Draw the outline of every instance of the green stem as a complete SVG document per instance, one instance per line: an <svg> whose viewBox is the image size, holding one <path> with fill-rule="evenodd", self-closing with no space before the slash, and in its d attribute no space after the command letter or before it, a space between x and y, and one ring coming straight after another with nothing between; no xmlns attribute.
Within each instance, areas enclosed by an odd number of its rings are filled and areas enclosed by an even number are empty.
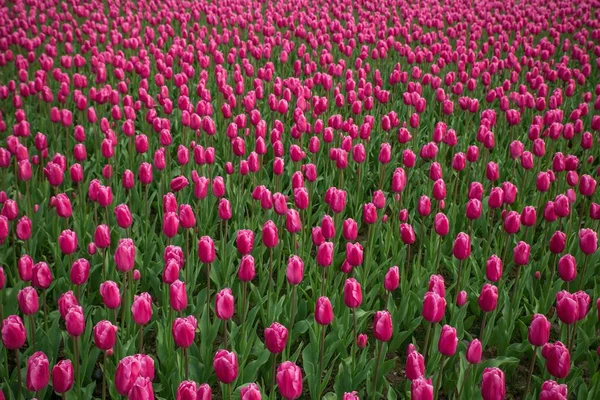
<svg viewBox="0 0 600 400"><path fill-rule="evenodd" d="M441 390L441 383L443 374L443 370L447 359L444 355L442 355L440 369L439 368L437 379L434 390L435 390L434 395L434 399L437 399L439 395L439 391Z"/></svg>
<svg viewBox="0 0 600 400"><path fill-rule="evenodd" d="M529 390L532 376L535 365L536 358L537 354L537 347L534 347L534 350L530 364L528 372L528 376L527 381L525 392L524 391L525 397L529 392Z"/></svg>

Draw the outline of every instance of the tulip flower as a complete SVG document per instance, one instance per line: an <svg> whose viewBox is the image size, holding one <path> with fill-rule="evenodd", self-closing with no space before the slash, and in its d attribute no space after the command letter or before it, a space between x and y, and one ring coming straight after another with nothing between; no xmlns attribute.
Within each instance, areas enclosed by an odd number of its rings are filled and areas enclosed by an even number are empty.
<svg viewBox="0 0 600 400"><path fill-rule="evenodd" d="M484 400L503 400L506 394L505 381L505 376L503 371L498 368L485 368L483 373L483 377L481 387L481 393Z"/></svg>
<svg viewBox="0 0 600 400"><path fill-rule="evenodd" d="M559 384L552 380L546 380L542 385L539 397L540 400L568 400L568 389L567 385L563 384Z"/></svg>
<svg viewBox="0 0 600 400"><path fill-rule="evenodd" d="M432 400L434 395L434 390L431 379L427 379L423 376L411 381L411 399L416 400Z"/></svg>
<svg viewBox="0 0 600 400"><path fill-rule="evenodd" d="M407 355L405 367L405 375L410 381L414 381L414 380L424 376L425 372L425 364L424 357L411 345L409 345L409 352L407 352Z"/></svg>
<svg viewBox="0 0 600 400"><path fill-rule="evenodd" d="M548 372L553 376L560 379L567 377L570 371L570 357L569 350L559 341L553 344L548 343L542 347L542 355L546 361L546 367Z"/></svg>
<svg viewBox="0 0 600 400"><path fill-rule="evenodd" d="M36 392L43 390L48 385L50 378L50 371L48 358L43 352L39 351L29 357L27 363L26 386L29 391Z"/></svg>
<svg viewBox="0 0 600 400"><path fill-rule="evenodd" d="M61 360L53 367L52 372L52 385L55 392L60 394L68 392L73 387L74 381L74 373L73 366L70 360Z"/></svg>

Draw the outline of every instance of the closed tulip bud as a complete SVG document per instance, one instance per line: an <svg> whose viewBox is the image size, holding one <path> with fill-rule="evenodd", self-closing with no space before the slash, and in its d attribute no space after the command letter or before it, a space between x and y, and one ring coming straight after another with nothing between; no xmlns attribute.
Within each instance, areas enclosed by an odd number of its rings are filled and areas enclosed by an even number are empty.
<svg viewBox="0 0 600 400"><path fill-rule="evenodd" d="M169 288L170 300L170 304L174 311L180 312L186 309L188 304L186 285L185 283L178 279L171 283Z"/></svg>
<svg viewBox="0 0 600 400"><path fill-rule="evenodd" d="M548 201L545 206L543 213L543 216L546 221L551 222L555 221L558 217L557 216L554 209L554 202L550 201Z"/></svg>
<svg viewBox="0 0 600 400"><path fill-rule="evenodd" d="M131 390L135 382L140 375L140 371L142 367L139 359L134 356L127 356L120 360L117 366L114 379L117 392L122 396L127 396Z"/></svg>
<svg viewBox="0 0 600 400"><path fill-rule="evenodd" d="M238 270L238 278L243 282L248 282L253 280L256 275L254 258L248 254L242 257Z"/></svg>
<svg viewBox="0 0 600 400"><path fill-rule="evenodd" d="M275 321L272 325L264 330L265 345L271 353L276 354L283 352L286 346L288 338L288 332L287 328L280 324Z"/></svg>
<svg viewBox="0 0 600 400"><path fill-rule="evenodd" d="M50 379L50 374L49 361L46 355L43 352L39 351L31 355L27 361L26 386L29 391L34 392L41 391L47 386Z"/></svg>
<svg viewBox="0 0 600 400"><path fill-rule="evenodd" d="M68 230L64 230L60 235L58 239L59 246L63 254L69 255L74 253L77 249L78 242L77 241L77 235L74 231Z"/></svg>
<svg viewBox="0 0 600 400"><path fill-rule="evenodd" d="M465 234L464 232L460 232L457 236L454 242L453 247L453 254L457 259L462 260L466 259L470 256L471 252L471 244L469 235Z"/></svg>
<svg viewBox="0 0 600 400"><path fill-rule="evenodd" d="M374 316L373 327L373 334L375 339L383 342L387 342L391 339L393 332L393 328L392 319L390 313L386 310L382 311L377 311Z"/></svg>
<svg viewBox="0 0 600 400"><path fill-rule="evenodd" d="M544 315L540 314L535 314L530 324L528 331L528 339L530 343L534 346L539 347L544 346L548 342L550 333L550 323Z"/></svg>
<svg viewBox="0 0 600 400"><path fill-rule="evenodd" d="M151 320L152 316L152 300L150 294L145 292L135 296L131 308L131 310L133 317L134 322L139 325L145 325Z"/></svg>
<svg viewBox="0 0 600 400"><path fill-rule="evenodd" d="M251 253L253 249L254 241L254 232L246 229L242 229L237 232L236 239L236 247L239 253L243 255L246 255Z"/></svg>
<svg viewBox="0 0 600 400"><path fill-rule="evenodd" d="M169 238L176 236L178 231L179 225L179 218L175 212L166 212L163 217L163 233Z"/></svg>
<svg viewBox="0 0 600 400"><path fill-rule="evenodd" d="M597 234L594 230L587 228L579 230L579 245L580 249L586 256L594 253L597 249L598 245L598 241Z"/></svg>
<svg viewBox="0 0 600 400"><path fill-rule="evenodd" d="M530 245L523 241L520 241L515 247L513 251L513 260L517 266L523 266L528 264L531 249Z"/></svg>
<svg viewBox="0 0 600 400"><path fill-rule="evenodd" d="M374 204L372 203L367 203L363 205L363 221L368 224L373 224L378 221L377 220L377 210Z"/></svg>
<svg viewBox="0 0 600 400"><path fill-rule="evenodd" d="M400 232L403 243L408 245L413 244L416 240L415 232L414 231L411 225L406 223L402 223L404 224L400 224Z"/></svg>
<svg viewBox="0 0 600 400"><path fill-rule="evenodd" d="M198 245L198 257L201 263L206 264L210 264L215 261L216 256L215 252L215 248L213 240L210 236L204 236L199 239Z"/></svg>
<svg viewBox="0 0 600 400"><path fill-rule="evenodd" d="M347 307L352 308L358 308L362 303L362 291L360 283L352 278L346 280L344 287L344 303Z"/></svg>
<svg viewBox="0 0 600 400"><path fill-rule="evenodd" d="M83 312L83 308L77 305L69 308L65 316L65 323L66 329L69 335L73 337L78 337L82 335L85 330L85 318Z"/></svg>
<svg viewBox="0 0 600 400"><path fill-rule="evenodd" d="M88 260L81 258L73 263L71 267L70 274L70 279L73 284L78 285L83 285L87 280L89 276L90 272L90 264Z"/></svg>
<svg viewBox="0 0 600 400"><path fill-rule="evenodd" d="M6 275L4 271L3 267L0 266L0 290L4 289L6 285Z"/></svg>
<svg viewBox="0 0 600 400"><path fill-rule="evenodd" d="M346 245L346 259L352 267L362 265L363 259L363 249L360 243L355 243L353 244L348 242Z"/></svg>
<svg viewBox="0 0 600 400"><path fill-rule="evenodd" d="M392 266L387 272L384 279L384 289L387 291L392 291L396 290L399 286L400 276L399 272L399 268L396 266Z"/></svg>
<svg viewBox="0 0 600 400"><path fill-rule="evenodd" d="M503 371L498 368L485 368L483 374L481 389L481 393L484 400L503 400L506 394L505 383L505 376Z"/></svg>
<svg viewBox="0 0 600 400"><path fill-rule="evenodd" d="M436 323L440 322L443 318L445 313L446 307L446 301L444 297L442 297L436 292L429 291L425 293L423 303L422 314L424 319L428 322L432 323Z"/></svg>
<svg viewBox="0 0 600 400"><path fill-rule="evenodd" d="M568 388L566 384L559 384L553 380L549 380L542 383L541 391L539 396L539 400L568 400Z"/></svg>
<svg viewBox="0 0 600 400"><path fill-rule="evenodd" d="M180 267L174 260L168 260L163 269L163 282L167 284L171 284L176 281L179 277Z"/></svg>
<svg viewBox="0 0 600 400"><path fill-rule="evenodd" d="M199 385L192 381L182 381L179 386L177 390L176 396L176 400L208 400L212 399L212 392L210 388L207 384Z"/></svg>
<svg viewBox="0 0 600 400"><path fill-rule="evenodd" d="M433 400L433 395L434 389L432 384L431 379L427 379L422 376L411 381L411 400Z"/></svg>
<svg viewBox="0 0 600 400"><path fill-rule="evenodd" d="M490 208L495 209L502 207L504 203L504 196L503 191L500 187L496 187L491 189L490 195L488 199L488 204Z"/></svg>
<svg viewBox="0 0 600 400"><path fill-rule="evenodd" d="M433 198L437 200L437 201L444 200L446 197L446 184L445 184L443 179L438 179L433 185Z"/></svg>
<svg viewBox="0 0 600 400"><path fill-rule="evenodd" d="M240 389L240 400L261 400L262 396L258 385L254 383L250 383Z"/></svg>
<svg viewBox="0 0 600 400"><path fill-rule="evenodd" d="M577 274L577 265L576 260L571 254L567 254L559 259L558 266L558 270L559 276L563 281L568 282L572 281L576 278Z"/></svg>
<svg viewBox="0 0 600 400"><path fill-rule="evenodd" d="M122 185L126 190L130 190L134 188L135 180L134 175L132 171L128 169L124 171L122 178Z"/></svg>
<svg viewBox="0 0 600 400"><path fill-rule="evenodd" d="M425 366L424 359L423 355L418 352L412 347L407 353L406 363L405 368L405 374L408 379L412 381L421 377L425 375Z"/></svg>
<svg viewBox="0 0 600 400"><path fill-rule="evenodd" d="M322 267L327 267L331 266L333 259L333 242L325 242L318 246L316 257L318 265Z"/></svg>
<svg viewBox="0 0 600 400"><path fill-rule="evenodd" d="M523 210L520 216L520 223L527 227L531 227L535 225L537 217L535 208L531 206L526 206Z"/></svg>
<svg viewBox="0 0 600 400"><path fill-rule="evenodd" d="M553 344L547 343L542 350L542 355L546 360L546 367L548 372L553 376L560 379L566 378L569 374L570 370L570 355L569 351L564 344L558 341Z"/></svg>
<svg viewBox="0 0 600 400"><path fill-rule="evenodd" d="M569 325L574 323L578 320L579 312L579 303L574 295L564 290L556 293L556 308L559 319L564 323Z"/></svg>
<svg viewBox="0 0 600 400"><path fill-rule="evenodd" d="M503 194L503 202L506 204L513 204L516 199L517 194L518 190L516 186L510 182L505 182L502 184Z"/></svg>
<svg viewBox="0 0 600 400"><path fill-rule="evenodd" d="M349 218L343 221L343 230L342 232L345 239L345 240L350 241L354 241L358 235L358 231L357 222L351 218Z"/></svg>
<svg viewBox="0 0 600 400"><path fill-rule="evenodd" d="M278 366L276 375L277 385L281 395L286 400L294 400L298 398L302 395L302 382L303 378L301 369L295 364L289 361L285 361Z"/></svg>
<svg viewBox="0 0 600 400"><path fill-rule="evenodd" d="M132 270L135 264L136 249L132 240L127 238L123 239L120 239L119 243L115 251L114 258L115 263L119 272L126 272Z"/></svg>
<svg viewBox="0 0 600 400"><path fill-rule="evenodd" d="M118 328L109 321L108 320L104 320L97 323L94 327L93 332L94 342L97 348L104 351L107 351L113 348L116 343L117 334Z"/></svg>
<svg viewBox="0 0 600 400"><path fill-rule="evenodd" d="M24 216L19 219L17 223L16 230L17 238L20 240L24 241L28 240L31 235L32 231L32 227L31 220L26 216Z"/></svg>
<svg viewBox="0 0 600 400"><path fill-rule="evenodd" d="M431 202L429 198L425 195L424 195L419 198L417 209L419 214L419 215L423 217L428 216L431 212Z"/></svg>
<svg viewBox="0 0 600 400"><path fill-rule="evenodd" d="M213 179L212 186L212 191L214 196L219 198L224 196L225 194L225 184L223 178L219 176L218 176Z"/></svg>
<svg viewBox="0 0 600 400"><path fill-rule="evenodd" d="M218 215L221 220L228 220L232 218L232 211L230 201L224 198L221 198L219 202L218 209Z"/></svg>
<svg viewBox="0 0 600 400"><path fill-rule="evenodd" d="M172 328L172 332L173 338L175 343L178 347L187 349L189 347L193 344L195 337L195 331L197 327L197 319L193 316L189 316L185 318L176 318L173 323Z"/></svg>
<svg viewBox="0 0 600 400"><path fill-rule="evenodd" d="M494 181L498 180L499 176L499 170L498 165L494 162L489 162L486 167L486 178L490 181Z"/></svg>
<svg viewBox="0 0 600 400"><path fill-rule="evenodd" d="M1 331L2 341L5 348L11 350L17 350L21 348L24 344L26 339L26 331L23 322L19 316L15 315L11 315L2 320L2 327Z"/></svg>
<svg viewBox="0 0 600 400"><path fill-rule="evenodd" d="M483 287L478 299L478 303L483 312L490 312L496 309L497 304L498 300L498 290L496 286L486 283Z"/></svg>
<svg viewBox="0 0 600 400"><path fill-rule="evenodd" d="M147 185L151 183L153 179L152 166L152 165L146 162L145 162L141 164L138 170L138 177L140 181L143 185Z"/></svg>
<svg viewBox="0 0 600 400"><path fill-rule="evenodd" d="M322 228L317 226L312 228L311 233L311 238L314 246L319 246L323 243L325 242L325 238L323 234L322 233Z"/></svg>
<svg viewBox="0 0 600 400"><path fill-rule="evenodd" d="M328 298L323 296L318 298L315 308L315 321L319 324L325 326L330 324L333 320L334 316L332 306Z"/></svg>
<svg viewBox="0 0 600 400"><path fill-rule="evenodd" d="M457 334L456 329L448 325L444 325L440 334L438 345L438 351L442 354L446 356L451 356L455 353L458 342Z"/></svg>
<svg viewBox="0 0 600 400"><path fill-rule="evenodd" d="M22 314L27 315L33 315L38 311L39 307L39 297L35 289L31 286L27 286L19 291L17 297L19 308Z"/></svg>
<svg viewBox="0 0 600 400"><path fill-rule="evenodd" d="M560 218L562 218L567 217L570 213L570 204L569 200L566 195L560 194L555 198L554 203L554 211L556 215Z"/></svg>
<svg viewBox="0 0 600 400"><path fill-rule="evenodd" d="M273 248L277 246L278 242L278 231L277 227L273 221L269 220L263 225L262 234L262 240L264 245L268 248Z"/></svg>
<svg viewBox="0 0 600 400"><path fill-rule="evenodd" d="M480 218L482 211L482 206L481 201L475 198L472 198L467 202L466 207L466 217L471 220L474 220Z"/></svg>
<svg viewBox="0 0 600 400"><path fill-rule="evenodd" d="M154 399L154 393L151 379L147 378L148 377L139 376L135 381L130 391L128 396L128 400L141 400Z"/></svg>
<svg viewBox="0 0 600 400"><path fill-rule="evenodd" d="M471 364L478 364L481 362L482 354L482 346L481 342L477 339L473 339L469 344L468 349L467 347L466 357L467 361Z"/></svg>
<svg viewBox="0 0 600 400"><path fill-rule="evenodd" d="M301 283L303 279L304 273L304 265L303 260L298 256L294 255L289 258L286 271L286 277L289 284L293 285L297 285Z"/></svg>
<svg viewBox="0 0 600 400"><path fill-rule="evenodd" d="M187 204L181 204L179 210L179 221L182 228L187 229L194 228L196 225L196 218L193 210L191 206Z"/></svg>
<svg viewBox="0 0 600 400"><path fill-rule="evenodd" d="M554 254L559 254L563 252L565 248L566 244L566 236L563 232L559 231L556 231L552 236L549 243L549 247L550 251Z"/></svg>
<svg viewBox="0 0 600 400"><path fill-rule="evenodd" d="M380 190L378 190L374 192L373 197L373 203L377 209L383 209L385 206L386 201L385 194Z"/></svg>
<svg viewBox="0 0 600 400"><path fill-rule="evenodd" d="M445 285L444 278L440 275L435 275L435 274L430 276L428 287L428 291L434 292L438 294L441 298L445 297Z"/></svg>
<svg viewBox="0 0 600 400"><path fill-rule="evenodd" d="M223 383L228 384L232 382L237 378L238 374L238 361L236 353L225 350L219 350L215 355L213 361L213 367L215 371L215 374L218 380Z"/></svg>
<svg viewBox="0 0 600 400"><path fill-rule="evenodd" d="M365 348L368 342L368 338L366 334L359 334L356 339L356 343L359 348L361 349Z"/></svg>
<svg viewBox="0 0 600 400"><path fill-rule="evenodd" d="M231 319L233 315L235 310L234 299L231 289L225 288L218 292L216 296L215 303L215 309L216 315L219 319L223 320L227 320Z"/></svg>
<svg viewBox="0 0 600 400"><path fill-rule="evenodd" d="M110 228L106 225L102 224L97 226L94 235L94 242L98 248L108 248L110 245Z"/></svg>
<svg viewBox="0 0 600 400"><path fill-rule="evenodd" d="M501 259L495 255L493 255L486 261L486 278L492 282L496 282L500 280L502 276L503 272L503 264Z"/></svg>
<svg viewBox="0 0 600 400"><path fill-rule="evenodd" d="M62 294L59 298L58 302L58 306L59 312L62 318L65 319L67 314L70 309L75 306L79 306L78 301L71 290Z"/></svg>
<svg viewBox="0 0 600 400"><path fill-rule="evenodd" d="M335 237L336 233L335 224L332 217L328 215L324 215L322 220L321 223L321 232L324 238L326 239L330 239Z"/></svg>
<svg viewBox="0 0 600 400"><path fill-rule="evenodd" d="M70 200L68 196L63 193L56 195L54 204L57 215L62 218L68 218L72 216L72 205Z"/></svg>
<svg viewBox="0 0 600 400"><path fill-rule="evenodd" d="M584 320L589 310L591 303L591 298L586 292L582 291L577 292L572 295L578 303L578 315L577 320L579 321Z"/></svg>
<svg viewBox="0 0 600 400"><path fill-rule="evenodd" d="M592 176L583 174L581 177L579 187L579 193L583 195L583 196L590 197L594 195L596 188L597 183L596 181Z"/></svg>
<svg viewBox="0 0 600 400"><path fill-rule="evenodd" d="M457 297L457 305L458 307L462 307L467 301L467 294L464 290L460 292L459 293Z"/></svg>
<svg viewBox="0 0 600 400"><path fill-rule="evenodd" d="M289 233L296 233L301 232L302 226L299 213L294 209L289 209L286 214L286 228Z"/></svg>
<svg viewBox="0 0 600 400"><path fill-rule="evenodd" d="M118 285L112 281L104 281L100 286L100 293L103 302L106 307L110 309L115 309L119 307L121 302L121 297Z"/></svg>
<svg viewBox="0 0 600 400"><path fill-rule="evenodd" d="M517 233L520 229L521 218L519 213L515 211L509 211L504 219L504 227L505 231L509 234L513 234Z"/></svg>
<svg viewBox="0 0 600 400"><path fill-rule="evenodd" d="M20 278L23 282L27 282L32 281L33 277L33 266L34 268L33 259L29 255L25 254L20 257L17 263L18 273Z"/></svg>
<svg viewBox="0 0 600 400"><path fill-rule="evenodd" d="M52 369L52 385L56 393L64 393L69 391L73 387L74 379L74 371L73 366L71 361L67 359L59 361Z"/></svg>

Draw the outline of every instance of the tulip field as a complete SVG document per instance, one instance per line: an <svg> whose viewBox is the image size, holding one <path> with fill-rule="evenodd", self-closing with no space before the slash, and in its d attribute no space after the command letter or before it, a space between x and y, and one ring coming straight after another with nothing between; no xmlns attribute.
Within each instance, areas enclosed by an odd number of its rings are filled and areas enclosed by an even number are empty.
<svg viewBox="0 0 600 400"><path fill-rule="evenodd" d="M596 0L335 0L68 0L9 0L0 4L0 399L69 399L283 400L600 399L600 101L600 3Z"/></svg>

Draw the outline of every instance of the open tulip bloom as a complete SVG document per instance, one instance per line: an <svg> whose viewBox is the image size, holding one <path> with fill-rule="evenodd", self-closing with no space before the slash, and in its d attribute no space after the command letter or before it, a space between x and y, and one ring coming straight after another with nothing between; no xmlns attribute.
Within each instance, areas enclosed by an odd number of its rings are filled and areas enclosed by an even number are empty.
<svg viewBox="0 0 600 400"><path fill-rule="evenodd" d="M596 0L456 1L260 1L199 1L146 0L127 2L27 0L5 3L0 13L0 399L38 398L211 399L307 398L379 399L384 398L471 399L600 397L598 360L600 188L600 25Z"/></svg>

